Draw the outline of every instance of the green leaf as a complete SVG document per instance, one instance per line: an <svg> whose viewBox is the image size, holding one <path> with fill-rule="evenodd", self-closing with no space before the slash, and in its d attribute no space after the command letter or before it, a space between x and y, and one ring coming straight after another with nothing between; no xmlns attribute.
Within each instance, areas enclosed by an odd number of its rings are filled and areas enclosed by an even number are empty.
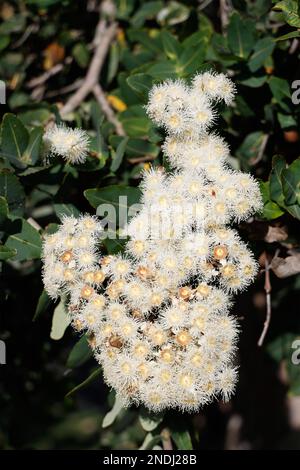
<svg viewBox="0 0 300 470"><path fill-rule="evenodd" d="M72 55L77 63L81 68L85 68L88 66L90 59L90 53L85 43L81 42L78 43L73 46L72 51Z"/></svg>
<svg viewBox="0 0 300 470"><path fill-rule="evenodd" d="M84 195L91 205L95 208L103 204L107 204L111 205L115 208L116 212L116 222L123 226L126 221L126 216L127 218L129 208L134 204L138 203L140 199L141 193L139 188L132 187L128 187L123 185L112 185L102 188L88 189L84 191Z"/></svg>
<svg viewBox="0 0 300 470"><path fill-rule="evenodd" d="M59 224L53 223L51 223L47 225L45 229L45 233L48 235L49 235L53 234L57 232L59 228Z"/></svg>
<svg viewBox="0 0 300 470"><path fill-rule="evenodd" d="M159 12L157 16L157 21L163 25L176 25L185 22L189 18L190 14L190 10L189 6L187 6L179 2L172 0L165 5Z"/></svg>
<svg viewBox="0 0 300 470"><path fill-rule="evenodd" d="M291 26L298 28L300 28L300 27L299 4L297 0L284 0L277 3L276 4L273 8L275 10L279 10L283 12L283 15L286 22Z"/></svg>
<svg viewBox="0 0 300 470"><path fill-rule="evenodd" d="M206 50L206 46L204 42L199 45L184 49L177 62L177 66L176 67L177 73L181 75L186 76L195 72L203 63L205 58Z"/></svg>
<svg viewBox="0 0 300 470"><path fill-rule="evenodd" d="M281 178L285 203L287 206L296 204L300 205L300 158L296 159L287 169L283 169L281 173Z"/></svg>
<svg viewBox="0 0 300 470"><path fill-rule="evenodd" d="M252 20L246 19L242 19L240 15L236 12L231 15L227 31L228 45L233 54L238 57L245 60L249 55L254 45L255 41L255 26Z"/></svg>
<svg viewBox="0 0 300 470"><path fill-rule="evenodd" d="M144 106L140 104L134 104L136 105L132 105L125 110L120 117L122 119L121 120L133 117L138 117L138 118L142 117L143 118L147 117L146 114L146 112Z"/></svg>
<svg viewBox="0 0 300 470"><path fill-rule="evenodd" d="M278 77L272 76L269 80L269 86L270 88L275 101L277 103L281 106L282 109L290 113L290 109L288 105L287 104L287 100L290 104L291 99L291 95L290 88L288 81L284 79Z"/></svg>
<svg viewBox="0 0 300 470"><path fill-rule="evenodd" d="M161 434L153 436L151 432L147 433L144 440L142 444L139 448L139 450L153 450L155 445L161 442L162 438L160 435Z"/></svg>
<svg viewBox="0 0 300 470"><path fill-rule="evenodd" d="M175 64L170 61L159 61L161 62L157 62L148 69L147 72L149 74L156 79L160 80L164 80L168 79L177 78L178 70Z"/></svg>
<svg viewBox="0 0 300 470"><path fill-rule="evenodd" d="M129 118L124 118L121 120L124 130L129 137L142 137L147 135L152 124L150 120L148 118L144 117L127 117Z"/></svg>
<svg viewBox="0 0 300 470"><path fill-rule="evenodd" d="M124 137L118 145L114 156L112 160L110 168L111 172L116 172L120 166L122 162L127 144L128 140L128 137Z"/></svg>
<svg viewBox="0 0 300 470"><path fill-rule="evenodd" d="M282 129L285 129L291 127L295 127L297 126L297 122L294 117L290 115L286 115L279 112L278 111L277 116L278 120L280 125Z"/></svg>
<svg viewBox="0 0 300 470"><path fill-rule="evenodd" d="M126 239L122 239L115 237L117 238L106 238L103 240L103 244L105 247L109 255L110 254L116 254L124 251L124 248L127 241L127 237Z"/></svg>
<svg viewBox="0 0 300 470"><path fill-rule="evenodd" d="M125 151L127 156L132 157L139 157L143 155L147 155L152 157L156 157L159 153L160 150L158 146L146 140L142 139L135 139L129 138L126 147ZM122 138L118 136L111 136L110 140L111 144L115 147L121 142Z"/></svg>
<svg viewBox="0 0 300 470"><path fill-rule="evenodd" d="M277 218L283 215L285 213L284 212L275 202L269 201L264 206L262 216L268 220L272 220Z"/></svg>
<svg viewBox="0 0 300 470"><path fill-rule="evenodd" d="M161 1L149 1L142 3L141 6L137 11L132 17L131 20L131 24L137 28L143 26L144 22L149 19L151 19L155 17L157 13L159 13L163 7L163 2Z"/></svg>
<svg viewBox="0 0 300 470"><path fill-rule="evenodd" d="M186 431L176 431L172 432L172 438L174 441L176 445L178 450L192 450L193 448L191 438L189 433L186 429Z"/></svg>
<svg viewBox="0 0 300 470"><path fill-rule="evenodd" d="M240 79L239 83L245 86L247 86L253 88L258 88L265 84L267 80L267 76L255 77L254 76L247 79L241 80Z"/></svg>
<svg viewBox="0 0 300 470"><path fill-rule="evenodd" d="M262 217L268 220L272 220L277 218L284 214L284 211L274 202L270 200L270 182L268 181L264 182L260 181L260 189L263 201L264 206L262 214Z"/></svg>
<svg viewBox="0 0 300 470"><path fill-rule="evenodd" d="M25 15L20 13L21 14L15 14L1 23L0 26L0 34L6 34L22 32L26 27L26 19Z"/></svg>
<svg viewBox="0 0 300 470"><path fill-rule="evenodd" d="M35 312L35 313L32 320L35 321L41 314L45 312L50 305L51 304L51 300L46 291L44 290L43 290L39 298Z"/></svg>
<svg viewBox="0 0 300 470"><path fill-rule="evenodd" d="M10 113L4 114L1 130L1 154L11 162L12 164L22 168L26 162L24 159L24 153L27 148L29 141L29 134L22 122L14 115Z"/></svg>
<svg viewBox="0 0 300 470"><path fill-rule="evenodd" d="M76 392L85 388L92 383L98 378L101 373L101 369L99 368L97 368L90 374L88 378L83 381L83 382L79 384L66 394L65 398L66 398L72 395Z"/></svg>
<svg viewBox="0 0 300 470"><path fill-rule="evenodd" d="M300 31L292 31L292 32L285 34L276 38L275 37L275 41L283 41L298 37L300 37Z"/></svg>
<svg viewBox="0 0 300 470"><path fill-rule="evenodd" d="M17 252L16 251L15 249L11 249L6 246L0 245L0 261L6 260L11 258L15 256Z"/></svg>
<svg viewBox="0 0 300 470"><path fill-rule="evenodd" d="M144 408L142 408L139 415L139 420L142 427L145 431L150 432L157 428L162 421L164 416L162 413L152 413L147 410Z"/></svg>
<svg viewBox="0 0 300 470"><path fill-rule="evenodd" d="M0 228L2 225L8 217L9 212L8 205L6 198L2 196L0 196Z"/></svg>
<svg viewBox="0 0 300 470"><path fill-rule="evenodd" d="M161 31L161 35L164 51L166 55L169 59L174 60L174 61L178 59L182 51L182 47L179 42L172 34L165 30Z"/></svg>
<svg viewBox="0 0 300 470"><path fill-rule="evenodd" d="M116 18L119 19L128 20L131 16L132 11L135 5L135 4L134 0L117 0L116 3Z"/></svg>
<svg viewBox="0 0 300 470"><path fill-rule="evenodd" d="M266 349L267 353L269 354L272 359L278 363L283 360L286 359L290 360L292 351L291 346L293 342L297 338L294 334L290 333L284 333L273 340L267 344Z"/></svg>
<svg viewBox="0 0 300 470"><path fill-rule="evenodd" d="M248 118L256 116L252 109L242 95L240 94L241 95L237 95L235 102L236 102L237 110L237 114L241 115L245 118Z"/></svg>
<svg viewBox="0 0 300 470"><path fill-rule="evenodd" d="M23 92L14 91L10 96L8 102L10 109L14 110L15 109L24 106L28 105L30 101L29 95Z"/></svg>
<svg viewBox="0 0 300 470"><path fill-rule="evenodd" d="M144 100L148 98L149 91L151 88L153 84L153 80L151 76L147 74L141 73L137 74L135 74L128 77L127 80L128 85L137 93L142 100Z"/></svg>
<svg viewBox="0 0 300 470"><path fill-rule="evenodd" d="M150 32L149 30L135 29L129 29L128 32L128 36L130 40L131 41L136 42L145 47L146 50L154 55L161 54L162 52L162 43L161 43L159 35L157 36L150 36ZM119 74L118 79L119 81L120 75L120 74Z"/></svg>
<svg viewBox="0 0 300 470"><path fill-rule="evenodd" d="M66 311L66 309L65 304L63 299L61 299L59 303L55 309L53 314L51 331L50 334L50 338L54 340L59 340L63 337L66 330L70 323L70 318Z"/></svg>
<svg viewBox="0 0 300 470"><path fill-rule="evenodd" d="M54 204L54 209L57 216L60 220L62 220L64 216L73 216L77 218L79 217L80 213L80 211L72 204L66 204L60 203L62 204Z"/></svg>
<svg viewBox="0 0 300 470"><path fill-rule="evenodd" d="M87 338L84 334L80 339L75 345L71 351L68 357L66 365L69 368L73 368L81 366L83 364L91 358L93 354L87 340Z"/></svg>
<svg viewBox="0 0 300 470"><path fill-rule="evenodd" d="M43 129L40 127L36 127L30 132L28 145L24 152L23 159L26 163L33 165L38 161L40 155L42 142L43 133Z"/></svg>
<svg viewBox="0 0 300 470"><path fill-rule="evenodd" d="M108 66L107 75L107 83L111 83L112 81L115 77L118 71L120 57L119 46L117 43L112 43L110 47L109 54Z"/></svg>
<svg viewBox="0 0 300 470"><path fill-rule="evenodd" d="M281 178L281 174L282 170L286 168L286 163L284 157L277 155L272 158L272 169L270 173L269 180L270 181L269 188L270 196L271 200L275 202L281 206L284 202L284 198L282 188Z"/></svg>
<svg viewBox="0 0 300 470"><path fill-rule="evenodd" d="M91 114L93 125L96 131L96 137L91 139L90 144L90 151L95 152L95 153L99 160L99 170L105 165L106 161L109 157L109 153L108 148L103 136L103 126L104 116L97 102L92 100L91 107Z"/></svg>
<svg viewBox="0 0 300 470"><path fill-rule="evenodd" d="M199 30L189 36L183 41L182 46L186 48L187 47L193 46L203 42L208 46L210 44L214 31L214 27L212 22L207 16L202 13L198 13L198 18L199 24L198 28Z"/></svg>
<svg viewBox="0 0 300 470"><path fill-rule="evenodd" d="M4 169L0 171L0 195L6 199L8 206L9 212L13 215L17 216L21 216L24 211L24 207L25 193L23 188L17 176Z"/></svg>
<svg viewBox="0 0 300 470"><path fill-rule="evenodd" d="M10 38L7 34L6 36L1 36L0 39L0 51L4 50L9 44L10 42Z"/></svg>
<svg viewBox="0 0 300 470"><path fill-rule="evenodd" d="M61 3L61 0L26 0L26 3L31 4L33 4L42 9L53 5L59 3Z"/></svg>
<svg viewBox="0 0 300 470"><path fill-rule="evenodd" d="M51 165L47 166L46 165L44 166L38 166L32 167L34 166L28 167L24 170L20 172L19 171L19 176L28 176L33 175L40 172L44 172L44 174L46 174L50 166Z"/></svg>
<svg viewBox="0 0 300 470"><path fill-rule="evenodd" d="M237 155L242 161L245 166L250 165L252 160L256 158L263 140L265 136L262 131L256 131L247 135L247 136L244 140L240 146L237 151Z"/></svg>
<svg viewBox="0 0 300 470"><path fill-rule="evenodd" d="M34 126L34 127L46 124L52 116L52 112L48 109L44 108L40 108L32 109L21 112L18 115L19 119L21 120L24 125L29 126Z"/></svg>
<svg viewBox="0 0 300 470"><path fill-rule="evenodd" d="M294 217L300 220L300 208L299 204L295 204L293 205L289 205L284 208Z"/></svg>
<svg viewBox="0 0 300 470"><path fill-rule="evenodd" d="M102 426L102 428L106 428L112 425L119 414L123 409L123 402L117 397L116 396L115 402L112 409L107 413L103 419Z"/></svg>
<svg viewBox="0 0 300 470"><path fill-rule="evenodd" d="M270 183L269 181L263 182L265 181L259 181L260 189L261 194L263 201L264 204L268 202L270 199L270 191L269 189Z"/></svg>
<svg viewBox="0 0 300 470"><path fill-rule="evenodd" d="M263 66L268 57L271 55L274 49L275 45L274 39L271 37L265 37L261 39L255 44L255 45L253 53L250 58L248 64L248 66L251 72L255 72L257 70L262 66Z"/></svg>
<svg viewBox="0 0 300 470"><path fill-rule="evenodd" d="M24 219L15 219L11 225L11 229L14 233L8 236L6 241L5 246L13 250L18 251L14 258L14 260L22 261L40 258L41 252L41 237L38 231Z"/></svg>
<svg viewBox="0 0 300 470"><path fill-rule="evenodd" d="M134 71L133 73L137 72L138 68L140 73L145 72L150 63L153 58L153 52L149 50L142 49L133 54L129 48L123 48L120 53L121 57L120 56L120 61L125 68L130 71Z"/></svg>

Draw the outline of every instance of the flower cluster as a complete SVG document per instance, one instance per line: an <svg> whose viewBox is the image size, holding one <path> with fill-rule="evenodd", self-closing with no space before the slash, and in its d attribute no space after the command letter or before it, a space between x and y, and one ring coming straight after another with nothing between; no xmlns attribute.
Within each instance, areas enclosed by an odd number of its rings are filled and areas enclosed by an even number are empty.
<svg viewBox="0 0 300 470"><path fill-rule="evenodd" d="M55 125L46 131L43 139L46 156L46 160L48 160L53 156L60 156L67 162L72 164L83 163L86 159L88 153L89 143L89 135L83 130L78 128L74 129L69 128L62 124L60 125Z"/></svg>
<svg viewBox="0 0 300 470"><path fill-rule="evenodd" d="M190 88L180 81L171 81L153 87L146 111L156 123L164 126L168 134L163 149L172 169L168 174L159 168L146 172L142 182L142 209L129 223L126 230L130 238L123 255L103 256L97 251L97 239L102 228L93 217L66 218L58 232L46 239L44 250L44 280L47 291L54 297L66 291L69 296L69 309L74 327L80 331L87 331L96 359L102 364L106 382L114 388L124 404L141 403L153 411L169 408L193 411L221 395L226 401L233 392L237 373L233 363L238 329L236 321L229 313L231 294L243 289L252 281L257 271L257 265L251 253L235 231L229 227L230 223L243 220L262 207L258 184L249 175L229 169L226 163L229 151L222 138L214 134L208 134L208 128L214 118L213 101L224 99L226 103L230 103L235 92L231 81L223 75L205 73L195 77Z"/></svg>

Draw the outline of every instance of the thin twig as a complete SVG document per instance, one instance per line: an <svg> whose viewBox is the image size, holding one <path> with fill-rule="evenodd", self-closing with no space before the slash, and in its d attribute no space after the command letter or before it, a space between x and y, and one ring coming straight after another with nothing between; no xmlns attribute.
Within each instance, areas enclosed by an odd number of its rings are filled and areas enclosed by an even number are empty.
<svg viewBox="0 0 300 470"><path fill-rule="evenodd" d="M199 3L199 10L203 10L214 0L200 0Z"/></svg>
<svg viewBox="0 0 300 470"><path fill-rule="evenodd" d="M44 72L44 73L37 77L35 77L28 82L26 86L28 87L26 88L34 88L41 85L45 83L48 79L57 74L62 70L63 70L65 64L69 64L71 60L67 60L63 63L61 63L57 64L50 69Z"/></svg>
<svg viewBox="0 0 300 470"><path fill-rule="evenodd" d="M143 163L143 162L147 162L155 160L156 156L148 155L147 155L140 157L128 158L127 161L132 164Z"/></svg>
<svg viewBox="0 0 300 470"><path fill-rule="evenodd" d="M221 22L222 32L224 32L228 24L229 20L229 16L230 8L228 4L227 0L220 0L219 4L220 18Z"/></svg>
<svg viewBox="0 0 300 470"><path fill-rule="evenodd" d="M25 30L23 34L11 47L11 49L15 49L19 48L22 44L24 44L31 34L34 33L38 32L39 28L39 25L35 24L30 24Z"/></svg>
<svg viewBox="0 0 300 470"><path fill-rule="evenodd" d="M62 117L76 109L79 105L93 89L98 82L100 72L104 63L111 42L116 34L117 28L117 23L115 22L108 25L106 19L100 19L96 29L95 37L93 42L95 46L94 54L87 72L85 79L80 87L67 101L61 110Z"/></svg>
<svg viewBox="0 0 300 470"><path fill-rule="evenodd" d="M49 92L45 93L45 98L51 98L65 94L78 89L81 85L83 81L83 79L77 79L76 81L59 89L55 90L47 91Z"/></svg>
<svg viewBox="0 0 300 470"><path fill-rule="evenodd" d="M166 450L173 450L173 447L171 439L171 435L169 429L165 428L161 431L160 436L161 434L163 449Z"/></svg>
<svg viewBox="0 0 300 470"><path fill-rule="evenodd" d="M271 319L272 312L271 301L271 292L270 271L270 265L266 255L265 264L265 279L264 288L266 295L266 318L264 324L263 330L257 344L260 348L263 345L265 337L268 331Z"/></svg>
<svg viewBox="0 0 300 470"><path fill-rule="evenodd" d="M114 112L106 98L105 94L99 83L97 83L93 88L93 92L95 97L98 102L108 121L112 123L115 127L117 135L124 136L125 134L122 124L120 123L116 117Z"/></svg>

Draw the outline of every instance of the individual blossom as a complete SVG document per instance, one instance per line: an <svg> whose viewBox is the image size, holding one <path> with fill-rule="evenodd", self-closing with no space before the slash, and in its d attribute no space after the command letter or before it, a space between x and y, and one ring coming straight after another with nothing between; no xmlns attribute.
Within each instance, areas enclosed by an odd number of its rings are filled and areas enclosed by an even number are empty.
<svg viewBox="0 0 300 470"><path fill-rule="evenodd" d="M74 129L68 128L63 124L55 125L46 131L43 138L47 162L52 156L60 156L67 162L73 164L84 163L88 154L89 146L89 137L86 131L78 128Z"/></svg>

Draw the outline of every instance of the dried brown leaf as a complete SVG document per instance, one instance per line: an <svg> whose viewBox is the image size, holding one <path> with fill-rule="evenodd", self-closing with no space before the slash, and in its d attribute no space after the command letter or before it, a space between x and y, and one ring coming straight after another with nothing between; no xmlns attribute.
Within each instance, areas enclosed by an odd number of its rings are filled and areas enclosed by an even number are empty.
<svg viewBox="0 0 300 470"><path fill-rule="evenodd" d="M292 253L284 259L278 256L274 257L270 266L276 276L280 278L284 278L300 273L300 253L290 250L289 253Z"/></svg>
<svg viewBox="0 0 300 470"><path fill-rule="evenodd" d="M286 240L288 238L287 227L268 226L268 231L264 238L265 241L269 243L277 242L281 242Z"/></svg>

